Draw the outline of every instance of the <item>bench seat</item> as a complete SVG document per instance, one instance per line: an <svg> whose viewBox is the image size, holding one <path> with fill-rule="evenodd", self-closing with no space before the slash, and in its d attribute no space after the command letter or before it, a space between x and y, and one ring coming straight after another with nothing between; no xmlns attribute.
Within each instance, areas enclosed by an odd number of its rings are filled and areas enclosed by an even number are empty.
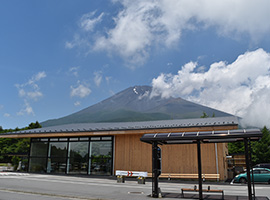
<svg viewBox="0 0 270 200"><path fill-rule="evenodd" d="M224 192L223 190L211 189L202 189L202 192L213 193L221 193L222 195L222 199L224 199ZM182 197L184 197L184 191L189 192L199 192L199 189L184 188L182 188L181 191Z"/></svg>
<svg viewBox="0 0 270 200"><path fill-rule="evenodd" d="M163 173L158 177L161 178L165 178L172 179L170 178L186 179L198 179L198 174L187 174L171 173ZM205 179L219 179L220 177L220 175L218 174L202 174L202 178ZM151 177L152 177L152 173L148 173L148 176Z"/></svg>

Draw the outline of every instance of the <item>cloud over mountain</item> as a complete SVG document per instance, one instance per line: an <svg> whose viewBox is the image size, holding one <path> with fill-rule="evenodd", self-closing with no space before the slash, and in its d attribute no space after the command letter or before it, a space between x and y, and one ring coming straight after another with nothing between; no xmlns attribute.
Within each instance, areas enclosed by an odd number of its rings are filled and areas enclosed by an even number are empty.
<svg viewBox="0 0 270 200"><path fill-rule="evenodd" d="M248 52L238 57L233 63L229 64L223 61L211 64L209 69L204 72L196 72L200 67L197 63L191 62L183 66L181 70L179 70L177 74L163 74L152 80L153 89L152 96L156 96L160 95L164 98L175 97L181 97L185 99L239 116L243 118L243 123L261 127L268 124L270 120L270 112L264 112L270 108L270 54L262 49L255 50L257 51Z"/></svg>

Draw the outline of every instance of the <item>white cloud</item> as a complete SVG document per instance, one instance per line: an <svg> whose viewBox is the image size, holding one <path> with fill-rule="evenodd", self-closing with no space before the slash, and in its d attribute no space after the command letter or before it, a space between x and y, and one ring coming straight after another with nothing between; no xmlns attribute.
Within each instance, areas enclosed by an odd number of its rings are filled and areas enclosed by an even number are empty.
<svg viewBox="0 0 270 200"><path fill-rule="evenodd" d="M33 110L33 109L29 103L29 101L28 103L25 99L24 103L24 107L17 113L18 116L22 116L26 114L29 115L33 115L34 117L35 114Z"/></svg>
<svg viewBox="0 0 270 200"><path fill-rule="evenodd" d="M70 49L74 48L75 44L74 42L70 42L66 41L65 43L65 47L68 49Z"/></svg>
<svg viewBox="0 0 270 200"><path fill-rule="evenodd" d="M108 76L106 77L105 78L105 79L107 83L108 84L109 84L111 79L113 78Z"/></svg>
<svg viewBox="0 0 270 200"><path fill-rule="evenodd" d="M96 25L100 23L105 16L103 13L96 17L96 12L91 12L82 16L80 23L80 27L84 34L74 36L73 42L66 42L66 48L72 48L75 46L87 46L93 50L100 51L105 51L111 54L119 55L128 64L132 67L143 64L149 56L151 49L163 47L168 48L176 46L181 38L182 32L187 30L200 31L210 27L214 27L219 35L235 38L240 38L243 34L249 36L253 41L257 41L270 33L270 23L268 23L270 16L269 8L270 4L270 0L259 0L255 1L251 0L226 0L222 1L210 0L146 0L142 1L138 0L114 0L113 3L118 3L122 5L117 14L113 18L115 24L105 25L104 29L95 29Z"/></svg>
<svg viewBox="0 0 270 200"><path fill-rule="evenodd" d="M4 117L8 117L7 118L11 116L9 113L4 113Z"/></svg>
<svg viewBox="0 0 270 200"><path fill-rule="evenodd" d="M41 79L46 77L47 76L45 72L43 71L44 72L40 72L34 76L32 77L34 78L32 78L34 82L39 81Z"/></svg>
<svg viewBox="0 0 270 200"><path fill-rule="evenodd" d="M96 13L96 11L92 12L91 12L83 15L80 20L80 24L79 22L81 28L86 31L93 31L94 28L96 24L97 24L102 21L102 16L103 18L104 13L101 13L98 17L94 18L94 17Z"/></svg>
<svg viewBox="0 0 270 200"><path fill-rule="evenodd" d="M96 25L101 22L104 15L104 13L101 13L99 16L95 17L96 11L95 11L83 15L79 21L79 23L78 23L80 28L83 32L87 32L91 33L93 32ZM88 38L88 37L83 34L76 33L74 36L72 41L66 41L65 43L65 47L68 49L72 49L75 47L80 46L86 46L86 48L90 48L91 44L90 46L91 43Z"/></svg>
<svg viewBox="0 0 270 200"><path fill-rule="evenodd" d="M78 35L80 34L75 34L72 41L66 41L65 44L65 48L69 49L73 49L73 48L78 46L81 47L86 47L88 52L90 47L91 46L89 40L88 42L88 38L83 38L85 37Z"/></svg>
<svg viewBox="0 0 270 200"><path fill-rule="evenodd" d="M80 68L81 67L76 66L78 67L71 67L69 70L69 72L73 74L75 77L78 77L78 72Z"/></svg>
<svg viewBox="0 0 270 200"><path fill-rule="evenodd" d="M46 73L43 71L44 72L40 72L35 75L25 83L21 84L16 84L15 86L17 87L18 91L18 93L19 97L27 99L35 100L35 101L39 99L39 98L43 96L42 92L41 92L39 87L37 83L37 82L46 77Z"/></svg>
<svg viewBox="0 0 270 200"><path fill-rule="evenodd" d="M81 105L81 102L80 101L76 101L74 104L75 107L76 105L76 107Z"/></svg>
<svg viewBox="0 0 270 200"><path fill-rule="evenodd" d="M98 86L99 87L102 81L103 77L102 76L102 72L100 71L96 71L98 72L94 72L94 81L97 87Z"/></svg>
<svg viewBox="0 0 270 200"><path fill-rule="evenodd" d="M144 94L140 94L138 98L140 100L142 100L144 98L149 98L150 94L150 92L149 91L145 91L145 93Z"/></svg>
<svg viewBox="0 0 270 200"><path fill-rule="evenodd" d="M30 115L30 114L34 115L34 113L33 109L30 104L31 101L36 101L40 99L43 95L43 94L40 90L38 83L41 79L43 79L47 76L45 72L44 71L40 72L39 72L33 76L25 83L21 84L17 84L15 85L18 91L18 96L24 100L24 107L16 114L19 115L23 115L27 114Z"/></svg>
<svg viewBox="0 0 270 200"><path fill-rule="evenodd" d="M248 52L238 57L233 63L229 64L222 61L211 65L208 71L202 72L197 72L196 69L201 67L196 63L190 62L183 66L176 75L170 74L163 74L152 80L153 89L152 96L160 95L165 98L172 96L176 97L179 96L192 101L236 115L244 118L243 122L250 125L256 125L258 126L269 125L270 119L270 112L264 112L270 108L270 54L262 49L255 50L257 51Z"/></svg>
<svg viewBox="0 0 270 200"><path fill-rule="evenodd" d="M83 98L87 96L91 93L91 89L87 86L83 84L80 84L76 87L71 86L70 89L71 89L70 96L73 97L77 96L81 98Z"/></svg>

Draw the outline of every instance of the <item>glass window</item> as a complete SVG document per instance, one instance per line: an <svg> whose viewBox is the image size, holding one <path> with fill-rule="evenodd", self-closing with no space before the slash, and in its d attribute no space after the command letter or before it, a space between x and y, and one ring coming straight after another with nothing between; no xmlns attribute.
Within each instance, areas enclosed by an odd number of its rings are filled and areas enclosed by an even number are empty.
<svg viewBox="0 0 270 200"><path fill-rule="evenodd" d="M32 172L46 173L46 158L30 158L29 167L29 171Z"/></svg>
<svg viewBox="0 0 270 200"><path fill-rule="evenodd" d="M62 157L51 157L53 158L48 158L47 173L65 173L66 171L66 158Z"/></svg>
<svg viewBox="0 0 270 200"><path fill-rule="evenodd" d="M67 150L67 142L50 142L49 145L48 161L47 168L47 173L64 173L66 172Z"/></svg>
<svg viewBox="0 0 270 200"><path fill-rule="evenodd" d="M67 142L52 142L48 145L50 146L49 153L49 157L60 157L65 158L67 154Z"/></svg>
<svg viewBox="0 0 270 200"><path fill-rule="evenodd" d="M112 138L110 137L102 137L102 140L112 140Z"/></svg>
<svg viewBox="0 0 270 200"><path fill-rule="evenodd" d="M89 170L89 174L104 175L111 175L112 165L112 141L99 141L95 142L91 142L90 145L90 155L89 166L90 166Z"/></svg>
<svg viewBox="0 0 270 200"><path fill-rule="evenodd" d="M45 157L47 157L48 145L48 143L46 142L36 142L31 144L30 156Z"/></svg>
<svg viewBox="0 0 270 200"><path fill-rule="evenodd" d="M69 148L68 156L69 154L68 165L68 173L86 174L87 173L88 159L88 149L89 143L87 142L70 142L69 145L70 145Z"/></svg>
<svg viewBox="0 0 270 200"><path fill-rule="evenodd" d="M70 141L78 141L78 138L70 138Z"/></svg>
<svg viewBox="0 0 270 200"><path fill-rule="evenodd" d="M83 137L79 139L81 140L79 141L88 141L90 139L87 137Z"/></svg>
<svg viewBox="0 0 270 200"><path fill-rule="evenodd" d="M91 140L97 141L100 140L100 137L91 137Z"/></svg>

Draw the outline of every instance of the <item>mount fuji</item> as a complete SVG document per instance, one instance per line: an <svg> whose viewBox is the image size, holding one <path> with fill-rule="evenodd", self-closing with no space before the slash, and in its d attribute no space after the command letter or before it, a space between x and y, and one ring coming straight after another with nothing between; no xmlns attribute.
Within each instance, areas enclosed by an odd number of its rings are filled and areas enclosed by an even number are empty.
<svg viewBox="0 0 270 200"><path fill-rule="evenodd" d="M210 116L221 117L233 115L227 113L185 100L181 98L162 98L159 96L151 97L152 86L135 86L126 89L116 94L111 97L77 112L61 118L48 120L41 123L43 127L66 124L79 123L87 123L110 122L148 121L161 120L177 119L200 118L204 113Z"/></svg>

